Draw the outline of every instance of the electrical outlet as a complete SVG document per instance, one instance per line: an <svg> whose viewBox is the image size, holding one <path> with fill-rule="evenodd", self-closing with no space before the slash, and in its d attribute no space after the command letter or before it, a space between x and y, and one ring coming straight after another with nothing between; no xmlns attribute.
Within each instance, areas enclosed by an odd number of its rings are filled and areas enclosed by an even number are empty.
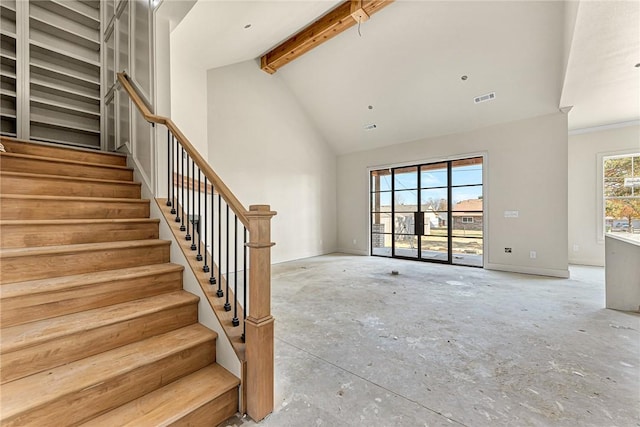
<svg viewBox="0 0 640 427"><path fill-rule="evenodd" d="M505 249L505 253L510 253L508 254L512 253L512 248L505 248L504 251Z"/></svg>
<svg viewBox="0 0 640 427"><path fill-rule="evenodd" d="M537 258L537 254L536 251L530 251L530 257L531 259L535 259Z"/></svg>
<svg viewBox="0 0 640 427"><path fill-rule="evenodd" d="M573 252L578 252L580 249L579 245L575 244L573 246Z"/></svg>
<svg viewBox="0 0 640 427"><path fill-rule="evenodd" d="M353 239L353 245L356 245L357 244L357 240L355 239Z"/></svg>

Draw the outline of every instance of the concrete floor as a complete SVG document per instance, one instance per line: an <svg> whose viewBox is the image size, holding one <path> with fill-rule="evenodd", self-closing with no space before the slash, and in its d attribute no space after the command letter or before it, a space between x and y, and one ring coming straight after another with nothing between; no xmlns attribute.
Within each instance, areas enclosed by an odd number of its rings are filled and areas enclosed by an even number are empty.
<svg viewBox="0 0 640 427"><path fill-rule="evenodd" d="M571 267L571 280L505 273L480 269L371 257L328 255L273 266L273 313L276 319L276 392L275 411L259 425L267 427L306 426L437 426L640 426L640 315L604 309L604 269L593 267ZM251 420L234 418L222 426L255 426ZM399 276L390 275L391 270L399 270Z"/></svg>

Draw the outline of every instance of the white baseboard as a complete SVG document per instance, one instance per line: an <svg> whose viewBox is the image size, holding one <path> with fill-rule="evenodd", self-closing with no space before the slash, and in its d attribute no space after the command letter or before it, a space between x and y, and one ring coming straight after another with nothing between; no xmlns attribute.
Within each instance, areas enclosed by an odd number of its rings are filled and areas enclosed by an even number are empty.
<svg viewBox="0 0 640 427"><path fill-rule="evenodd" d="M551 269L547 268L531 267L510 265L487 263L486 262L484 268L490 270L504 271L511 272L527 274L546 276L562 278L569 278L570 274L568 269Z"/></svg>

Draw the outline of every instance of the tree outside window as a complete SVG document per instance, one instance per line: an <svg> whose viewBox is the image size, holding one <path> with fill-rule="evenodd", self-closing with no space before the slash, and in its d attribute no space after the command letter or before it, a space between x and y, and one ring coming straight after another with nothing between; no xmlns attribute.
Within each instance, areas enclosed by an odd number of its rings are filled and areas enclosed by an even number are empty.
<svg viewBox="0 0 640 427"><path fill-rule="evenodd" d="M640 196L640 153L621 157L605 158L603 167L604 175L605 226L606 231L612 233L623 233L628 236L633 236L640 240Z"/></svg>

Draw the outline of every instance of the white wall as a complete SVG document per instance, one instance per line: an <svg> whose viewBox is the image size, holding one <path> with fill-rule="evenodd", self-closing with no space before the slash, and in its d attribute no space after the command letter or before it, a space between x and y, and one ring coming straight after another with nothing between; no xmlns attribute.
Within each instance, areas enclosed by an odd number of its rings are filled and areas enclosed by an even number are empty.
<svg viewBox="0 0 640 427"><path fill-rule="evenodd" d="M272 221L272 240L277 243L272 252L272 262L280 262L333 252L336 246L336 156L303 111L295 98L277 75L265 74L254 60L208 71L208 160L215 170L246 207L252 204L268 204L279 213Z"/></svg>
<svg viewBox="0 0 640 427"><path fill-rule="evenodd" d="M338 249L345 252L369 254L368 167L426 162L485 153L485 212L488 231L485 241L485 268L568 277L567 243L567 115L560 113L490 127L471 132L450 135L340 156L338 160ZM519 218L503 218L504 210L519 210ZM537 259L530 259L529 254L533 250L537 252ZM505 246L514 249L510 255L504 252Z"/></svg>
<svg viewBox="0 0 640 427"><path fill-rule="evenodd" d="M602 233L603 204L602 185L602 157L607 155L628 154L640 151L640 125L636 124L632 126L592 131L587 133L569 135L569 154L568 163L569 177L568 181L569 197L569 242L568 250L570 263L603 266L605 261L604 237Z"/></svg>
<svg viewBox="0 0 640 427"><path fill-rule="evenodd" d="M172 119L184 134L203 157L207 158L208 147L207 140L207 72L202 64L192 63L183 53L190 42L184 20L171 32L170 53L171 109Z"/></svg>

